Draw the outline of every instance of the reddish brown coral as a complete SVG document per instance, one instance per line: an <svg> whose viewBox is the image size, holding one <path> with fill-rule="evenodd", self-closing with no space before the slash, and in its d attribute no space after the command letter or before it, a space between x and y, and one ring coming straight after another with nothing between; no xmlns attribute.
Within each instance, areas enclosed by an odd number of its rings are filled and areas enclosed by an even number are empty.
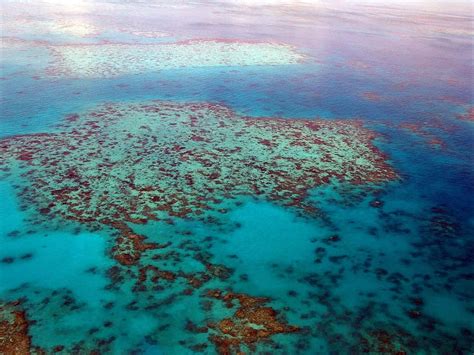
<svg viewBox="0 0 474 355"><path fill-rule="evenodd" d="M0 354L19 355L30 354L31 342L30 337L28 334L28 327L29 327L25 312L19 309L19 302L12 302L0 304Z"/></svg>
<svg viewBox="0 0 474 355"><path fill-rule="evenodd" d="M232 317L226 318L221 320L217 323L212 323L207 326L213 331L209 338L215 345L220 354L229 354L242 351L241 347L244 346L251 348L258 342L269 339L272 335L284 333L293 333L299 331L298 327L287 324L278 318L278 312L272 308L264 305L270 300L266 298L255 297L245 294L238 294L230 292L224 293L219 290L209 290L206 296L224 301L227 308L235 308L234 301L237 301L239 305Z"/></svg>
<svg viewBox="0 0 474 355"><path fill-rule="evenodd" d="M402 123L399 127L412 133L424 139L425 139L426 143L432 147L441 148L445 148L445 144L443 140L436 135L429 131L429 129L434 127L428 127L426 125L419 123Z"/></svg>
<svg viewBox="0 0 474 355"><path fill-rule="evenodd" d="M144 241L146 238L140 235L134 234L130 228L125 223L119 222L111 222L109 224L121 232L120 236L116 240L116 246L112 249L112 253L115 259L123 265L134 265L140 258L142 253L147 250L160 248L157 243L145 243Z"/></svg>

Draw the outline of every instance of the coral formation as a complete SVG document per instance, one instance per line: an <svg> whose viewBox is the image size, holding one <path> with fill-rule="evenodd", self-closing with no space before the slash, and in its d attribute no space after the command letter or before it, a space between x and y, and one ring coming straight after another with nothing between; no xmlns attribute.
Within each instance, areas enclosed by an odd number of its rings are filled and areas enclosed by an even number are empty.
<svg viewBox="0 0 474 355"><path fill-rule="evenodd" d="M48 71L51 75L84 78L102 78L180 68L187 67L243 66L256 65L282 65L299 63L304 59L303 55L298 53L290 46L284 44L274 43L216 39L208 39L204 40L193 40L171 43L149 44L131 44L117 43L94 45L66 45L50 47L56 59Z"/></svg>
<svg viewBox="0 0 474 355"><path fill-rule="evenodd" d="M396 174L386 161L386 157L371 143L376 135L355 121L294 120L242 117L225 107L207 103L182 104L157 101L126 105L106 105L98 110L81 115L70 115L61 126L61 132L16 136L2 140L0 161L4 173L17 177L29 183L19 188L19 195L24 202L34 206L48 219L60 217L95 226L106 225L120 232L114 255L122 264L134 264L142 252L156 246L144 242L143 238L134 234L129 224L143 224L151 220L165 220L170 217L193 218L215 223L216 214L225 215L228 209L222 207L222 201L248 195L293 207L304 213L315 213L316 209L305 198L309 189L327 183L334 179L352 184L382 183L396 178Z"/></svg>
<svg viewBox="0 0 474 355"><path fill-rule="evenodd" d="M0 353L3 354L13 354L11 355L29 354L31 344L30 337L28 334L28 327L29 327L25 312L19 308L20 303L17 300L16 302L4 303L0 303Z"/></svg>
<svg viewBox="0 0 474 355"><path fill-rule="evenodd" d="M218 299L222 301L228 309L234 309L236 306L234 301L238 301L238 308L231 317L225 318L215 323L207 324L210 331L209 338L215 345L220 354L240 353L242 345L252 349L258 341L265 340L273 335L281 333L291 333L298 332L299 328L295 326L289 325L278 317L278 312L272 308L264 305L270 300L266 298L255 297L244 294L238 294L231 292L225 293L219 290L209 290L205 296Z"/></svg>

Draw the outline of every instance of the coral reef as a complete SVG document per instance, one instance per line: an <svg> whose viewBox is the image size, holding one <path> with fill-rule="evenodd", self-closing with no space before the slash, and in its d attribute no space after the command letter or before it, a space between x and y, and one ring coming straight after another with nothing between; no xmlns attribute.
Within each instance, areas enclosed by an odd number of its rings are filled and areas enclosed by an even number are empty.
<svg viewBox="0 0 474 355"><path fill-rule="evenodd" d="M273 335L281 333L292 333L300 331L298 327L289 325L278 317L278 312L272 308L264 305L270 300L266 298L255 297L244 294L238 294L231 292L226 293L219 290L209 290L205 296L223 301L228 309L234 309L236 306L234 301L238 301L238 308L231 317L225 318L215 323L210 323L207 325L210 331L209 339L214 343L219 353L223 354L240 353L242 345L252 349L258 341L266 340Z"/></svg>
<svg viewBox="0 0 474 355"><path fill-rule="evenodd" d="M61 126L61 132L16 136L2 140L0 162L4 173L29 183L19 187L19 194L24 203L35 207L48 220L59 217L97 226L106 225L120 232L113 254L122 264L134 264L139 258L141 253L155 245L145 243L142 237L135 235L128 224L143 224L151 220L165 220L170 217L193 218L215 223L216 215L225 215L228 210L221 205L223 199L234 199L242 195L250 195L295 208L304 213L316 213L316 208L305 200L309 189L327 183L334 179L352 184L382 183L398 177L384 156L372 143L376 135L355 121L292 120L242 117L225 107L207 103L182 104L156 101L129 105L106 105L98 110L81 115L70 115Z"/></svg>
<svg viewBox="0 0 474 355"><path fill-rule="evenodd" d="M461 120L472 122L474 121L474 107L469 107L471 108L467 109L465 113L457 115L457 118Z"/></svg>
<svg viewBox="0 0 474 355"><path fill-rule="evenodd" d="M56 60L48 71L51 75L84 78L102 78L187 67L236 66L261 65L277 65L296 64L303 60L304 56L298 53L290 46L284 44L274 43L216 39L208 39L204 40L193 40L171 43L149 44L131 44L117 43L94 45L67 45L50 47Z"/></svg>
<svg viewBox="0 0 474 355"><path fill-rule="evenodd" d="M19 308L20 303L17 300L16 302L4 303L0 303L0 354L6 354L17 355L30 353L31 342L28 333L29 324L24 311Z"/></svg>

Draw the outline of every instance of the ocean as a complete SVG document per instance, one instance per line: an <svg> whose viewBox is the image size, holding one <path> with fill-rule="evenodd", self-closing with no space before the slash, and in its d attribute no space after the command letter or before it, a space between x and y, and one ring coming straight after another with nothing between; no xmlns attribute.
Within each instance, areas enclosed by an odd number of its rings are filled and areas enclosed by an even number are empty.
<svg viewBox="0 0 474 355"><path fill-rule="evenodd" d="M472 5L468 2L429 1L388 3L381 1L220 1L35 1L5 0L1 3L0 141L0 353L221 354L247 353L272 354L471 354L474 349L474 179L473 28Z"/></svg>

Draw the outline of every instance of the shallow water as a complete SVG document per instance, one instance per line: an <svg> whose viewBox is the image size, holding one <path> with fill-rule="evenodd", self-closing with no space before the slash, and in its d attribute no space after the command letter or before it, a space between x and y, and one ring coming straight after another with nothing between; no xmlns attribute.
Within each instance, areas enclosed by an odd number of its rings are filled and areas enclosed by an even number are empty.
<svg viewBox="0 0 474 355"><path fill-rule="evenodd" d="M260 3L164 2L78 1L73 3L4 1L2 22L0 152L0 331L16 344L16 351L0 339L0 354L34 352L138 354L235 353L375 353L470 354L474 350L473 251L474 210L472 64L473 35L470 3L427 2L386 4L379 1L353 3L327 2Z"/></svg>

